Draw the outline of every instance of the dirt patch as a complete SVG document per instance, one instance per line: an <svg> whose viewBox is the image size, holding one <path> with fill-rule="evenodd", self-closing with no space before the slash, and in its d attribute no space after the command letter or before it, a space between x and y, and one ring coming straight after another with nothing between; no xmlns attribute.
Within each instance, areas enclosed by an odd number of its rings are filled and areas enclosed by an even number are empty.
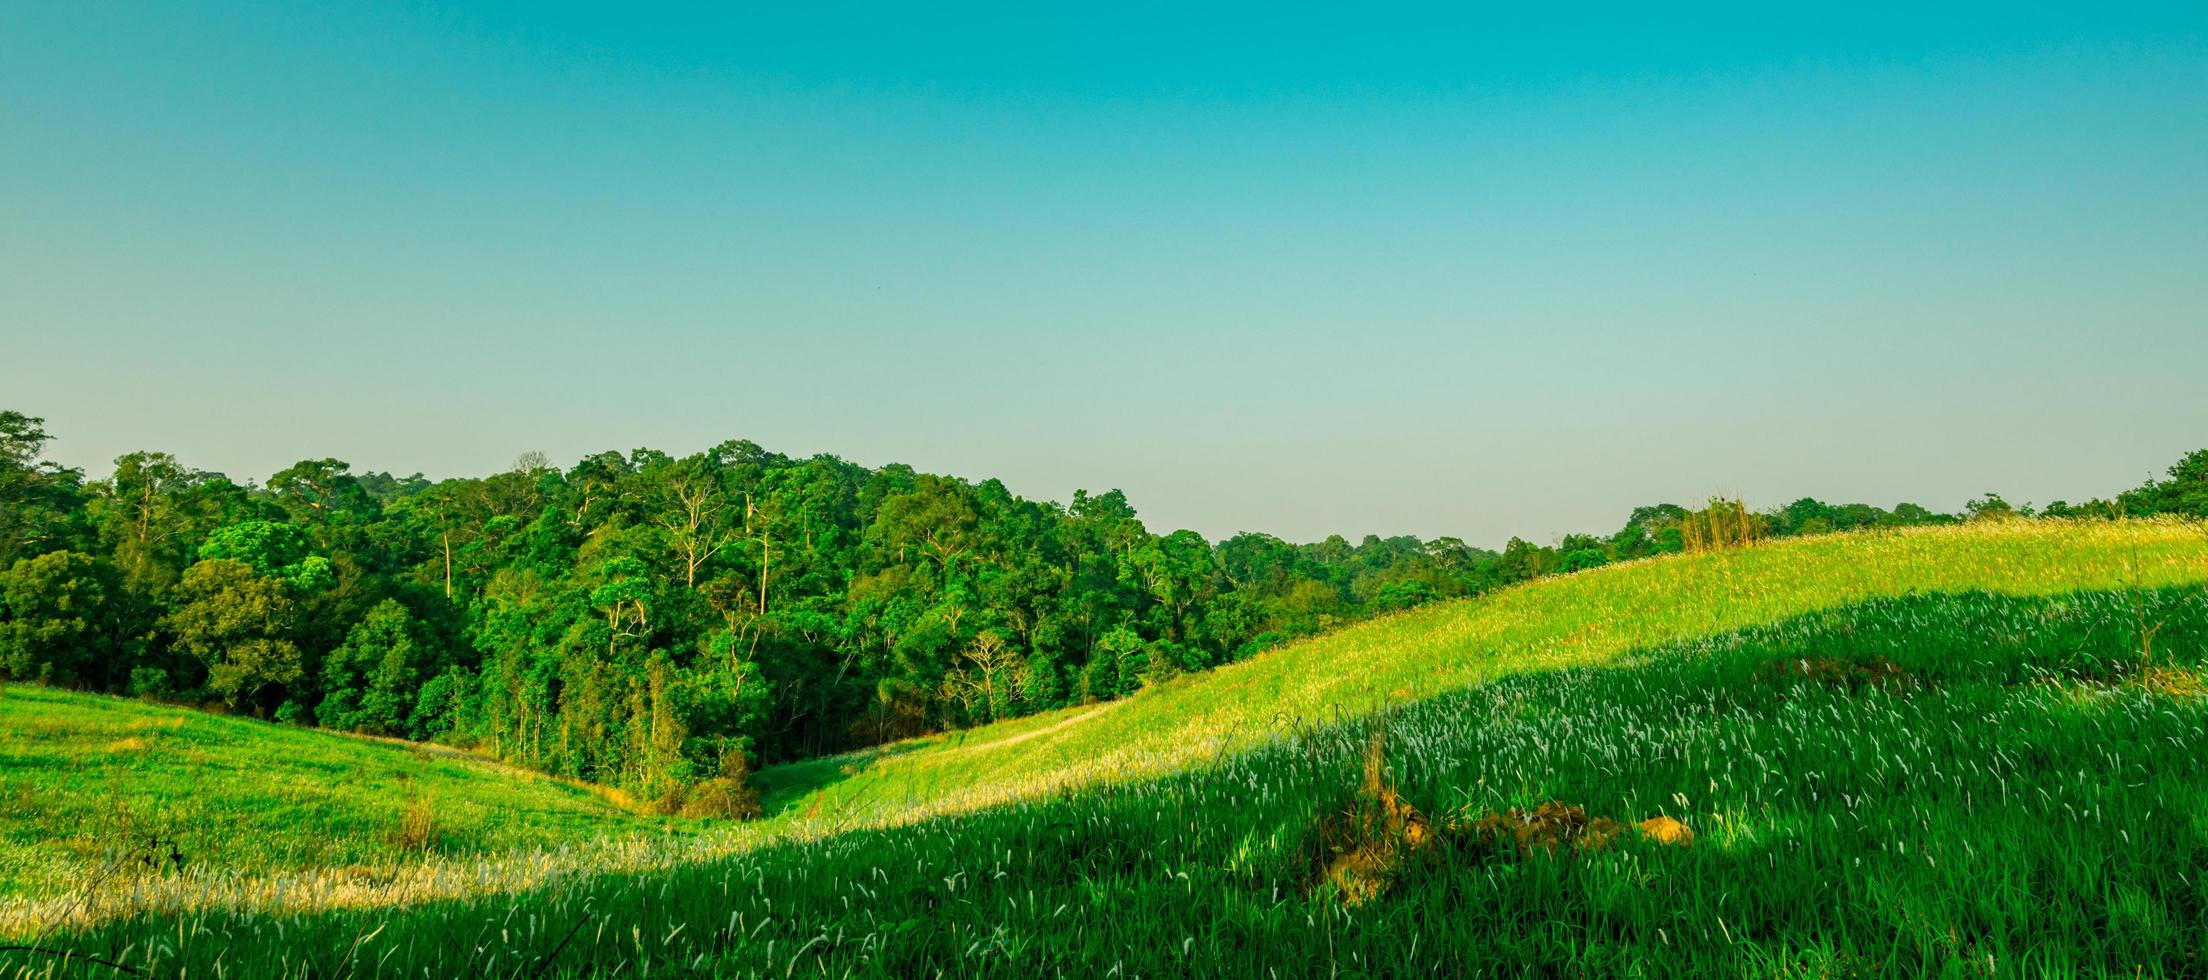
<svg viewBox="0 0 2208 980"><path fill-rule="evenodd" d="M1906 669L1892 661L1879 657L1857 660L1828 657L1804 657L1774 661L1757 672L1760 678L1781 682L1804 682L1839 688L1851 692L1871 688L1890 690L1918 686L1918 679Z"/></svg>
<svg viewBox="0 0 2208 980"><path fill-rule="evenodd" d="M1469 822L1465 827L1470 836L1488 851L1514 850L1521 855L1529 855L1537 851L1553 855L1561 851L1579 852L1606 849L1624 828L1618 821L1607 817L1589 817L1582 807L1551 801L1530 810L1515 808L1500 812L1488 812Z"/></svg>
<svg viewBox="0 0 2208 980"><path fill-rule="evenodd" d="M1100 703L1048 725L999 740L959 747L963 749L997 749L1019 744L1042 736L1056 733L1079 723L1090 720L1126 702L1120 700Z"/></svg>
<svg viewBox="0 0 2208 980"><path fill-rule="evenodd" d="M1658 844L1684 846L1694 842L1693 830L1676 818L1660 815L1630 826L1607 816L1589 816L1583 807L1551 800L1531 809L1516 808L1435 822L1402 798L1385 772L1383 739L1376 733L1366 749L1361 783L1345 805L1320 817L1313 839L1306 890L1331 889L1346 905L1357 906L1383 896L1405 873L1422 864L1482 860L1490 856L1573 855L1609 849L1622 835L1633 833Z"/></svg>

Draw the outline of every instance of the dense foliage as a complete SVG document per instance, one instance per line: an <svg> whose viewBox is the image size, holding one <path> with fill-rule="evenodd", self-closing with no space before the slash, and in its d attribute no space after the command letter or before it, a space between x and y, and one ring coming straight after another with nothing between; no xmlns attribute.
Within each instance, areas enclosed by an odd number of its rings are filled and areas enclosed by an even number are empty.
<svg viewBox="0 0 2208 980"><path fill-rule="evenodd" d="M1638 509L1614 536L1569 535L1551 547L1514 539L1498 554L1452 539L1368 538L1299 545L1251 532L1214 544L1193 531L1152 534L1121 493L1076 493L1070 505L1020 499L995 480L974 483L891 465L872 470L827 455L795 460L738 440L681 459L651 450L591 455L564 471L533 455L497 476L439 481L352 471L338 459L305 460L254 486L187 467L166 453L129 453L103 481L43 460L43 420L5 411L0 425L0 672L11 679L220 705L295 723L474 745L516 762L673 801L699 780L744 768L1124 695L1182 672L1201 670L1346 621L1537 577L1690 547L1697 518L1753 522L1755 537L1957 520L1906 503L1892 510L1805 500L1762 515L1720 503L1696 514L1672 504ZM2092 507L2179 510L2203 506L2208 452L2174 468L2171 480ZM1968 513L1996 517L2010 507L1990 494Z"/></svg>

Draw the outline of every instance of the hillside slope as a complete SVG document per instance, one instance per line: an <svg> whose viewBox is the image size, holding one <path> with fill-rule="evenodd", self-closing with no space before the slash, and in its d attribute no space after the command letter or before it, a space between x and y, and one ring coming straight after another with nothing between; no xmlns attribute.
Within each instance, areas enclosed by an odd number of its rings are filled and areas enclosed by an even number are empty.
<svg viewBox="0 0 2208 980"><path fill-rule="evenodd" d="M1884 597L1977 590L2017 596L2196 583L2208 579L2208 537L2195 526L2161 522L2011 521L1790 540L1750 549L1648 560L1528 583L1481 599L1436 605L1350 628L1151 690L1127 702L1079 708L762 772L769 805L840 822L902 821L1051 793L1073 785L1156 776L1237 751L1298 726L1418 700L1511 674L1561 667L1610 664L1638 652Z"/></svg>
<svg viewBox="0 0 2208 980"><path fill-rule="evenodd" d="M420 860L428 855L465 859L658 828L590 791L448 748L330 734L167 706L13 684L0 693L0 913L11 899L75 892L95 876L214 868L229 876L263 876L313 868L373 867Z"/></svg>
<svg viewBox="0 0 2208 980"><path fill-rule="evenodd" d="M869 839L863 832L1019 800L1043 807L1150 784L1160 777L1248 770L1246 751L1284 744L1279 738L1388 705L1457 703L1472 686L1569 667L1633 666L1699 649L1744 630L1775 629L1845 641L1854 611L1909 596L1979 596L1963 612L1998 597L2104 596L2061 615L2086 639L2058 638L2045 610L2012 621L1981 616L1947 637L1932 629L1917 658L1936 661L1944 643L1963 649L2013 643L2036 658L2053 655L2033 641L2123 647L2118 596L2208 581L2208 539L2191 526L2142 522L2117 524L2020 521L1931 530L1807 539L1734 552L1663 559L1546 580L1473 601L1429 607L1266 654L1245 663L1177 681L1116 704L1071 710L762 772L774 818L757 824L712 828L686 838L659 833L649 844L530 857L495 850L532 839L556 848L583 834L637 826L616 814L594 813L581 825L566 822L568 810L547 806L541 824L524 819L481 848L391 864L385 855L330 852L304 863L363 861L377 872L268 877L268 864L197 862L188 874L151 882L88 919L127 918L132 910L212 908L309 910L463 898L435 915L464 917L500 907L503 894L559 883L563 894L586 894L631 878L608 877L603 887L571 872L718 877L805 857L824 842ZM296 834L275 805L289 798L243 783L196 782L202 796L256 795L271 811L262 832L288 842ZM149 771L105 777L175 795L180 773ZM1485 736L1470 730L1443 739L1439 749L1454 751ZM272 730L287 738L329 740L324 734ZM376 819L387 822L401 803L391 798ZM1033 806L1003 810L1008 821ZM45 696L15 689L9 699Z"/></svg>
<svg viewBox="0 0 2208 980"><path fill-rule="evenodd" d="M1833 540L1615 569L1359 629L1088 713L1071 713L772 774L785 811L746 834L663 849L658 864L536 879L454 873L384 895L404 908L359 908L311 894L235 893L107 917L46 944L163 976L1452 976L2201 976L2208 964L2208 701L2208 539L2173 525L2016 525ZM1376 715L1352 714L1405 677L1440 678ZM58 954L24 954L25 976L65 976Z"/></svg>

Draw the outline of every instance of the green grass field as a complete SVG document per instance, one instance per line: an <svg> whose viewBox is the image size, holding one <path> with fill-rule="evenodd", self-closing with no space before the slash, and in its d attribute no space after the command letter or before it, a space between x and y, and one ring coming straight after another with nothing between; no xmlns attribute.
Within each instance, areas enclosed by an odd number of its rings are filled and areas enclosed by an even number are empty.
<svg viewBox="0 0 2208 980"><path fill-rule="evenodd" d="M1127 700L763 772L770 820L669 832L562 785L404 748L188 714L173 743L103 751L177 712L11 687L0 705L8 783L5 831L34 856L6 871L24 914L80 910L54 929L18 914L13 933L161 975L1063 975L1755 975L2201 975L2208 965L2208 705L2197 678L2208 641L2208 536L2183 525L2019 523L1817 539L1597 570L1366 624ZM60 844L107 800L150 811L185 805L205 849L94 902L62 886L105 869L97 850ZM1524 849L1473 827L1553 802L1626 824L1661 815L1685 821L1693 844L1563 833ZM432 853L395 852L387 836L412 788L432 782L450 829ZM11 952L0 964L38 977L84 970L45 953Z"/></svg>
<svg viewBox="0 0 2208 980"><path fill-rule="evenodd" d="M0 909L18 918L31 914L30 899L43 911L81 898L82 885L102 879L149 888L151 877L262 879L312 869L351 869L370 882L374 871L433 858L463 860L600 837L655 836L691 829L678 822L641 819L590 791L448 748L336 735L125 700L13 685L0 694L0 867Z"/></svg>
<svg viewBox="0 0 2208 980"><path fill-rule="evenodd" d="M1883 597L1976 589L2015 596L2162 586L2208 580L2208 537L2193 527L2169 524L2082 524L2015 522L1885 534L1832 536L1605 568L1519 587L1473 602L1437 605L1345 630L1167 686L1125 703L1074 709L767 772L768 806L864 821L909 819L1057 791L1068 786L1165 774L1250 746L1287 727L1421 699L1515 673L1610 663L1630 653Z"/></svg>

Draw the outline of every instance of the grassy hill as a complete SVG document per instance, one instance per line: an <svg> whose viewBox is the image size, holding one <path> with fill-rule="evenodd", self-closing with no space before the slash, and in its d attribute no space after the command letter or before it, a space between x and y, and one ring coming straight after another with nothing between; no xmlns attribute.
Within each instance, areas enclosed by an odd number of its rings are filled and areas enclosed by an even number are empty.
<svg viewBox="0 0 2208 980"><path fill-rule="evenodd" d="M2183 525L2020 523L1817 539L1597 570L1358 627L1111 704L762 772L771 820L556 861L492 853L537 833L560 839L637 825L615 812L546 816L547 823L359 881L320 872L271 886L265 869L390 858L389 854L236 859L243 872L161 876L47 943L163 972L581 974L614 967L728 975L1141 974L1560 970L1609 974L2200 973L2208 928L2208 855L2208 715L2197 676L2208 634L2208 537ZM1689 846L1615 830L1660 816L1692 828ZM37 770L70 769L101 737L73 737ZM240 799L282 800L245 779ZM393 800L356 832L391 821Z"/></svg>
<svg viewBox="0 0 2208 980"><path fill-rule="evenodd" d="M1475 601L1432 606L1342 631L1150 691L1130 702L1072 709L764 773L769 805L864 821L909 819L1057 791L1070 785L1156 776L1240 749L1295 726L1417 700L1515 673L1613 663L1634 653L1884 597L1973 590L2021 596L2192 583L2208 579L2208 536L2182 524L2034 523L2019 521L1882 534L1840 535L1620 565L1536 582Z"/></svg>
<svg viewBox="0 0 2208 980"><path fill-rule="evenodd" d="M666 821L646 821L592 791L448 748L324 733L120 699L11 684L0 695L0 919L28 915L25 899L70 902L89 880L167 877L261 878L319 868L369 869L418 862L428 855L465 859L621 834L665 834Z"/></svg>

